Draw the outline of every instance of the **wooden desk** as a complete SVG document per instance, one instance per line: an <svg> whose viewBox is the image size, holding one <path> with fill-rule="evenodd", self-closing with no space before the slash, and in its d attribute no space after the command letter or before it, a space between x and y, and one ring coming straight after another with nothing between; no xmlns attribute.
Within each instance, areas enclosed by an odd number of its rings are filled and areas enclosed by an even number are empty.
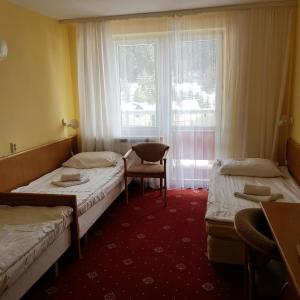
<svg viewBox="0 0 300 300"><path fill-rule="evenodd" d="M300 299L300 258L297 254L296 245L300 243L300 204L292 203L279 203L270 202L266 203L261 203L261 206L268 222L279 249L289 276L289 286L292 286L293 292L296 299Z"/></svg>

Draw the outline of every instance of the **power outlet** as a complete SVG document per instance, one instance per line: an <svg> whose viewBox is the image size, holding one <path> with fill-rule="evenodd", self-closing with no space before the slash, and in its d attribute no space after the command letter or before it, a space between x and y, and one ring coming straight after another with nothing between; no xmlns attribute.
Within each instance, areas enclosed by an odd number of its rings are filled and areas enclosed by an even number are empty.
<svg viewBox="0 0 300 300"><path fill-rule="evenodd" d="M17 147L15 143L10 143L10 152L12 153L16 153L17 149Z"/></svg>

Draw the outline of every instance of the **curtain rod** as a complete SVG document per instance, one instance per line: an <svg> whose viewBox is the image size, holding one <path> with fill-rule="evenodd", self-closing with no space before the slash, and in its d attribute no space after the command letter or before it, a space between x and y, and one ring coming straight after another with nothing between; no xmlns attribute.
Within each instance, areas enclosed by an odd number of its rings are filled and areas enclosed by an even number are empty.
<svg viewBox="0 0 300 300"><path fill-rule="evenodd" d="M117 15L105 16L85 17L81 18L65 19L59 20L59 23L63 24L72 23L79 23L96 22L112 20L128 19L139 18L144 18L157 17L168 16L183 15L194 14L204 12L208 12L236 10L244 10L256 8L278 7L285 6L297 6L297 0L286 0L284 1L258 2L247 4L243 4L231 5L208 7L198 8L178 10L163 11L157 12L137 13L131 14Z"/></svg>

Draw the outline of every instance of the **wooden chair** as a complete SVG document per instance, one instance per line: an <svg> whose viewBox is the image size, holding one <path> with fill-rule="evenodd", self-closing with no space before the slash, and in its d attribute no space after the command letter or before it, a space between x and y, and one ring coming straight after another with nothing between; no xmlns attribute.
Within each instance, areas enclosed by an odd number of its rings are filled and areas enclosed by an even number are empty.
<svg viewBox="0 0 300 300"><path fill-rule="evenodd" d="M123 156L124 166L125 195L126 199L126 203L128 204L128 194L127 177L140 177L141 181L142 195L144 195L144 178L160 178L160 195L162 195L163 186L164 184L164 204L166 208L167 202L166 198L167 190L166 167L167 155L169 146L161 143L141 143L136 145L135 145ZM139 164L128 165L127 159L134 151L141 160L141 163ZM159 161L159 164L155 163Z"/></svg>
<svg viewBox="0 0 300 300"><path fill-rule="evenodd" d="M234 224L235 229L238 235L245 245L245 256L244 275L245 279L244 294L245 299L250 300L256 299L255 290L255 273L266 268L269 263L273 258L276 261L281 261L281 258L278 249L263 213L261 209L257 208L250 208L248 209L243 209L236 214ZM277 277L281 280L281 288L286 281L281 279L281 275Z"/></svg>

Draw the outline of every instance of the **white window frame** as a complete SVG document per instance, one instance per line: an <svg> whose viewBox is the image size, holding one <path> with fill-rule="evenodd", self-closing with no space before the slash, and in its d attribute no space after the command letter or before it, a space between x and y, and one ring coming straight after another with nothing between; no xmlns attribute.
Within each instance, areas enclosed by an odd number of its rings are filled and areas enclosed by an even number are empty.
<svg viewBox="0 0 300 300"><path fill-rule="evenodd" d="M137 126L121 127L121 138L140 138L157 137L161 135L158 130L159 112L162 108L162 104L159 100L160 97L159 92L158 83L160 75L158 62L158 58L163 48L162 46L165 41L165 36L169 33L153 33L150 38L145 39L145 35L150 36L148 34L137 36L133 36L127 35L125 42L121 35L114 37L117 63L117 78L119 78L119 46L124 45L151 44L155 44L155 81L156 103L156 117L155 126ZM171 127L181 131L191 131L189 130L197 131L210 130L216 132L216 141L220 138L218 134L221 123L222 100L223 92L223 40L224 42L223 34L224 34L223 30L213 31L212 35L209 30L202 30L198 31L194 31L186 41L201 40L208 40L212 39L217 41L216 64L216 71L217 75L216 82L216 89L215 112L216 123L214 127L188 126L178 126L175 124L171 124ZM118 81L118 89L120 93L121 88ZM121 105L121 97L119 92L120 107ZM173 113L173 108L171 108L171 112Z"/></svg>

